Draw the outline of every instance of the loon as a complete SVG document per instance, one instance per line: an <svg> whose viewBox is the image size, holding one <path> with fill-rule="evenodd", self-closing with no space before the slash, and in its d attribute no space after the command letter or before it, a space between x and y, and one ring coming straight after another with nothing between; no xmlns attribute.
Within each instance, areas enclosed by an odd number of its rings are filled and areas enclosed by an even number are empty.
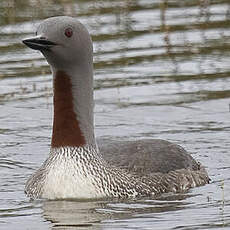
<svg viewBox="0 0 230 230"><path fill-rule="evenodd" d="M93 93L93 47L91 38L86 28L76 18L65 16L46 18L38 27L35 37L24 39L23 43L32 49L41 51L49 64L53 75L53 100L54 108L53 127L50 154L43 164L27 181L25 187L25 193L32 199L42 198L47 199L86 199L119 198L154 197L163 193L174 192L183 192L191 188L209 183L209 177L204 167L193 159L181 146L159 139L146 139L134 141L108 141L103 144L97 144L94 132L94 115L93 110L94 106Z"/></svg>

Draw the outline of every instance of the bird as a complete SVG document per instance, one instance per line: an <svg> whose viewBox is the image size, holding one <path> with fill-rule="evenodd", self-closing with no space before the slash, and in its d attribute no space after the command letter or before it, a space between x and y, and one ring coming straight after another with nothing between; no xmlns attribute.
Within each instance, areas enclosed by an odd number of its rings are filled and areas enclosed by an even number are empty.
<svg viewBox="0 0 230 230"><path fill-rule="evenodd" d="M25 185L25 192L30 199L89 199L122 198L155 197L165 193L172 193L184 192L191 188L209 183L210 179L204 166L195 160L185 149L178 145L165 140L157 139L150 139L115 141L110 140L97 142L94 131L93 67L93 45L90 34L86 28L77 18L68 16L58 16L45 19L37 28L36 36L22 40L25 45L31 49L40 51L50 66L53 77L53 103L54 107L53 118L53 125L50 152L47 158L39 169L29 177Z"/></svg>

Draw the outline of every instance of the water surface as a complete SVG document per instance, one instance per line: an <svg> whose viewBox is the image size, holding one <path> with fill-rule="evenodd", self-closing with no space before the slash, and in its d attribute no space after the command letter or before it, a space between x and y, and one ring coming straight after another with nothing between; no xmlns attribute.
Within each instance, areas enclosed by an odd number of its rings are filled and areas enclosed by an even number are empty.
<svg viewBox="0 0 230 230"><path fill-rule="evenodd" d="M70 0L48 1L25 1L1 0L0 9L0 158L0 229L171 229L193 230L198 229L230 229L230 145L229 141L230 121L230 5L228 0L190 1L137 0L109 1L76 1ZM199 161L206 166L212 180L211 184L190 190L189 193L163 196L158 199L90 201L85 202L67 201L29 201L23 192L26 179L40 166L49 152L52 123L52 78L48 65L40 53L30 50L21 43L22 39L34 35L36 26L46 17L63 14L75 16L86 25L92 36L94 45L95 81L95 107L96 133L98 137L117 139L162 138L182 145Z"/></svg>

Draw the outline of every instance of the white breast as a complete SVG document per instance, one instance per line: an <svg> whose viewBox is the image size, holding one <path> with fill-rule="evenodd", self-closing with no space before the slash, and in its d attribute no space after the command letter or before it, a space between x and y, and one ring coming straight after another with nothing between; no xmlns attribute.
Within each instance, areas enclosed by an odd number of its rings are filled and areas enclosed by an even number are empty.
<svg viewBox="0 0 230 230"><path fill-rule="evenodd" d="M86 166L81 160L77 160L70 156L63 155L59 155L55 158L50 165L45 181L43 189L42 198L53 199L66 199L75 198L82 199L101 198L107 195L101 190L99 185L100 181L96 177L96 176L91 174L89 169L90 165Z"/></svg>

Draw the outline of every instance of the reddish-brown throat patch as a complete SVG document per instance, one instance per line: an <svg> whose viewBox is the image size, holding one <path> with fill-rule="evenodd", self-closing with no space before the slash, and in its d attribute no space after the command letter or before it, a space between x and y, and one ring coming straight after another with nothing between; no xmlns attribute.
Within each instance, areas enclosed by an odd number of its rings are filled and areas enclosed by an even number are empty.
<svg viewBox="0 0 230 230"><path fill-rule="evenodd" d="M51 147L76 146L82 146L86 144L85 139L79 125L76 115L74 111L73 103L72 86L70 77L63 71L58 71L54 77L54 109L53 130Z"/></svg>

